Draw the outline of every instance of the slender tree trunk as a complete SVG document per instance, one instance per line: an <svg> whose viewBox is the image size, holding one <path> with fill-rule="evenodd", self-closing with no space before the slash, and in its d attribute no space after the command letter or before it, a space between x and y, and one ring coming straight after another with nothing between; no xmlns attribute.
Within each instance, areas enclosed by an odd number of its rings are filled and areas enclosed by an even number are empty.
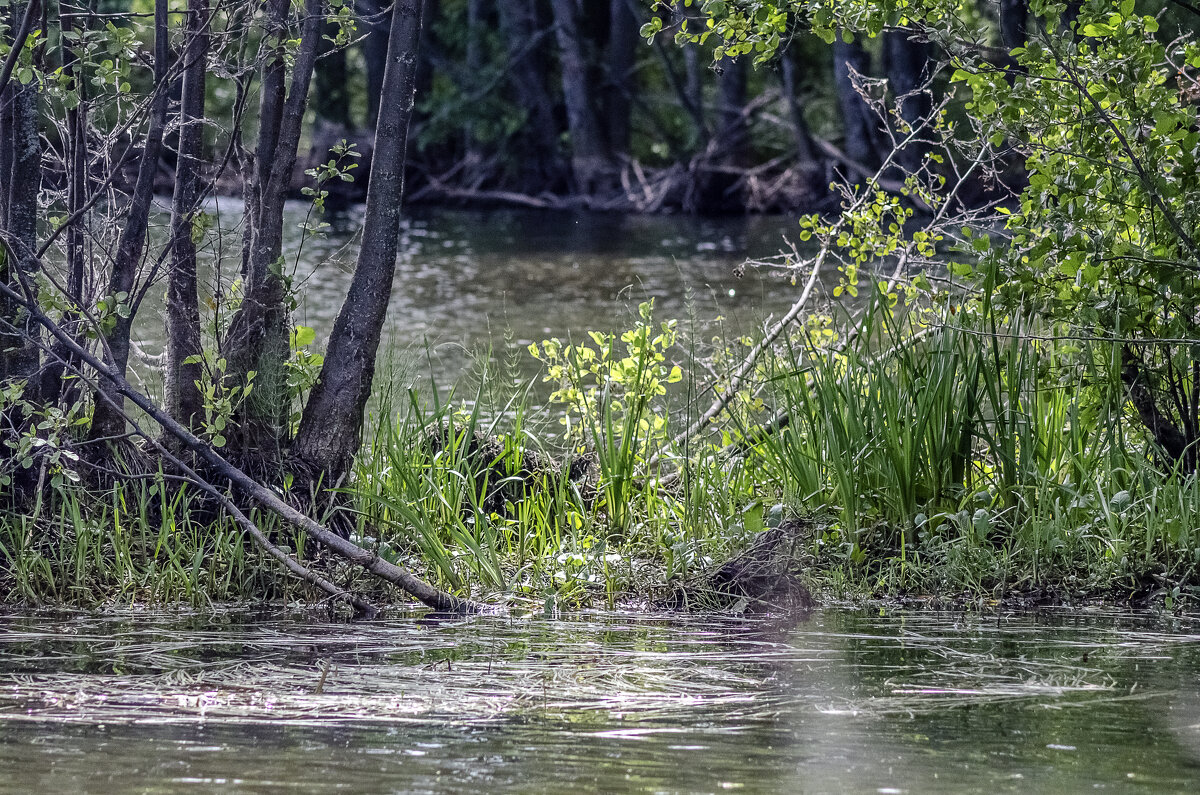
<svg viewBox="0 0 1200 795"><path fill-rule="evenodd" d="M736 166L744 166L748 164L750 139L748 123L745 114L745 107L747 100L747 67L745 61L741 58L734 60L723 60L720 65L722 69L718 77L718 95L720 128L718 135L724 163Z"/></svg>
<svg viewBox="0 0 1200 795"><path fill-rule="evenodd" d="M36 81L24 86L14 78L0 93L0 107L4 114L0 149L8 150L4 159L5 171L0 171L0 193L5 194L4 215L0 220L0 227L6 247L0 250L0 283L14 290L14 294L29 296L36 302L38 196L41 188L41 151L38 127L39 90ZM24 397L35 403L40 402L40 328L23 304L6 293L0 301L0 384L24 383ZM0 487L0 506L19 507L36 491L37 467L18 467L8 487ZM13 405L0 411L0 422L6 428L28 429L32 418ZM19 19L36 19L39 8L35 5L14 5L10 6L10 36ZM12 454L6 446L0 444L0 462Z"/></svg>
<svg viewBox="0 0 1200 795"><path fill-rule="evenodd" d="M347 63L347 50L332 41L340 28L335 24L325 24L318 42L318 58L319 68L314 68L312 108L318 117L346 131L353 127L350 106L350 92L351 86Z"/></svg>
<svg viewBox="0 0 1200 795"><path fill-rule="evenodd" d="M483 44L485 17L484 0L467 0L466 16L467 20L467 32L466 61L467 73L476 80L485 68ZM467 122L464 131L465 147L469 160L480 161L483 156L474 120Z"/></svg>
<svg viewBox="0 0 1200 795"><path fill-rule="evenodd" d="M910 129L916 128L929 116L932 106L931 96L927 84L932 76L930 44L915 40L913 31L901 29L886 32L883 37L885 71L894 97L899 105L899 116ZM897 153L896 161L907 173L915 173L924 162L928 147L926 143L918 140L913 142ZM897 129L897 140L901 140L909 133L905 130Z"/></svg>
<svg viewBox="0 0 1200 795"><path fill-rule="evenodd" d="M740 178L736 171L748 165L750 158L750 142L749 129L744 111L747 100L747 67L743 59L719 61L717 109L718 122L709 150L709 157L704 168L698 174L696 210L703 214L722 214L742 211L746 208L743 198L735 188Z"/></svg>
<svg viewBox="0 0 1200 795"><path fill-rule="evenodd" d="M802 162L816 164L819 159L816 147L804 113L804 109L799 97L799 90L797 70L794 59L790 53L786 52L782 55L780 77L796 149L797 159Z"/></svg>
<svg viewBox="0 0 1200 795"><path fill-rule="evenodd" d="M682 46L685 75L685 95L688 99L687 104L689 112L696 121L697 141L702 142L707 140L710 134L708 127L704 120L705 116L705 108L703 86L703 81L705 70L701 62L699 49L696 45L688 43Z"/></svg>
<svg viewBox="0 0 1200 795"><path fill-rule="evenodd" d="M877 168L881 162L878 130L881 122L854 86L853 73L869 75L870 63L869 54L856 42L847 44L839 34L833 43L834 76L844 131L844 150L849 158L870 169Z"/></svg>
<svg viewBox="0 0 1200 795"><path fill-rule="evenodd" d="M0 147L6 149L7 173L1 174L0 191L6 193L3 229L11 254L0 266L0 277L8 284L33 291L36 287L34 277L38 269L37 240L38 197L41 189L41 148L38 127L39 90L36 81L23 86L14 78L0 95L0 102L7 113L5 124L8 139L0 142ZM0 367L0 380L22 380L27 382L26 396L40 400L38 378L41 362L36 326L30 324L27 312L6 301L0 313ZM26 6L14 5L11 10L14 23L25 15Z"/></svg>
<svg viewBox="0 0 1200 795"><path fill-rule="evenodd" d="M396 264L408 131L414 105L417 55L422 19L422 0L396 0L392 15L387 62L369 182L361 248L349 292L335 322L319 379L312 389L291 452L296 472L331 486L345 476L359 447L365 408L371 392L377 353Z"/></svg>
<svg viewBox="0 0 1200 795"><path fill-rule="evenodd" d="M186 43L183 53L184 63L179 121L178 152L171 220L171 259L168 279L167 326L168 333L166 387L167 405L172 417L187 427L194 427L202 411L202 400L198 382L204 373L199 359L202 351L197 289L197 247L194 238L194 220L203 189L203 141L207 60L209 45L209 0L188 0L185 29Z"/></svg>
<svg viewBox="0 0 1200 795"><path fill-rule="evenodd" d="M1029 12L1028 0L1000 0L1000 25L1001 39L1005 48L1009 50L1024 46L1026 39L1027 23Z"/></svg>
<svg viewBox="0 0 1200 795"><path fill-rule="evenodd" d="M145 246L150 211L152 207L155 177L159 167L170 96L167 84L170 62L167 0L155 0L154 85L147 135L124 226L118 241L107 291L108 300L118 303L131 303L137 273ZM110 399L98 398L95 402L90 438L97 439L113 437L123 433L126 425L123 410L123 399L112 382L102 379L101 386ZM107 351L112 357L106 361L123 379L127 372L133 316L131 312L123 311L116 314L113 327L106 337Z"/></svg>
<svg viewBox="0 0 1200 795"><path fill-rule="evenodd" d="M70 88L76 94L77 102L66 110L65 170L68 215L77 218L66 230L67 297L73 305L63 323L64 329L78 341L81 321L78 311L87 293L85 284L84 219L82 209L87 199L87 180L88 82L82 78L75 53L69 43L76 22L74 13L64 13L59 5L59 23L62 34L60 41L63 74L70 80ZM66 406L77 402L79 394L76 383L65 391L62 377L67 368L73 366L70 352L61 345L54 345L42 375L41 392L43 402L52 403L63 402Z"/></svg>
<svg viewBox="0 0 1200 795"><path fill-rule="evenodd" d="M607 78L605 82L604 117L607 128L607 140L613 152L628 153L630 148L632 99L634 90L634 74L636 63L636 47L639 39L638 28L639 19L630 0L609 0L609 40L605 55Z"/></svg>
<svg viewBox="0 0 1200 795"><path fill-rule="evenodd" d="M554 112L554 105L545 81L546 68L542 56L544 46L538 39L540 35L535 6L531 0L503 0L498 5L500 25L508 51L508 67L510 82L519 106L526 112L526 121L520 133L524 151L521 156L525 177L525 189L531 192L554 188L561 178L562 172L557 143L559 128Z"/></svg>
<svg viewBox="0 0 1200 795"><path fill-rule="evenodd" d="M603 188L615 172L613 160L598 121L592 94L588 65L583 52L578 23L578 9L576 0L550 0L554 14L556 37L558 42L562 84L567 113L571 147L571 162L577 190L585 194Z"/></svg>
<svg viewBox="0 0 1200 795"><path fill-rule="evenodd" d="M367 32L363 44L368 110L368 123L373 126L377 119L384 75L387 63L389 24L389 17L384 13L388 6L387 0L363 0L361 6Z"/></svg>
<svg viewBox="0 0 1200 795"><path fill-rule="evenodd" d="M244 384L250 384L249 373L254 372L253 390L243 406L238 442L244 454L257 456L265 463L280 462L289 408L286 365L289 355L289 320L285 266L282 259L283 213L297 154L305 111L324 21L321 12L321 0L307 0L298 49L294 52L290 92L285 86L288 56L285 43L290 34L287 22L288 0L271 0L270 54L263 68L260 125L253 192L253 231L247 268L245 297L231 325L225 348L230 372Z"/></svg>

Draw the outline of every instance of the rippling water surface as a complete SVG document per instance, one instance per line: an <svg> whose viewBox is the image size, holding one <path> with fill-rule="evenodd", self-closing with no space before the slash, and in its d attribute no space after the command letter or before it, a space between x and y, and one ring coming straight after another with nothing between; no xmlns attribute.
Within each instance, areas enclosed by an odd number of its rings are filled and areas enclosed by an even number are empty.
<svg viewBox="0 0 1200 795"><path fill-rule="evenodd" d="M894 615L827 609L790 622L609 614L430 622L416 616L356 624L321 624L310 617L229 613L206 616L137 613L103 616L8 616L0 624L0 792L174 792L217 788L229 792L720 792L1191 792L1200 787L1200 630L1198 621L1100 613L1047 613L990 617L922 613Z"/></svg>

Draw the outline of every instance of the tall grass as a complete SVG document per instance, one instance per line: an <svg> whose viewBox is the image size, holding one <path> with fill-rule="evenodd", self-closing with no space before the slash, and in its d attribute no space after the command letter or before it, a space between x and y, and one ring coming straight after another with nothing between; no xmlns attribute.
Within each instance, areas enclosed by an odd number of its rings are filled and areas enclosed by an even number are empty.
<svg viewBox="0 0 1200 795"><path fill-rule="evenodd" d="M865 342L840 352L803 337L791 340L768 366L771 396L787 411L790 424L755 447L756 458L792 509L833 515L825 542L830 563L876 573L876 586L885 592L938 590L1001 591L1010 588L1057 587L1080 591L1146 592L1162 582L1192 583L1197 558L1190 529L1199 492L1194 476L1163 468L1140 432L1124 414L1111 345L1053 341L1054 329L1019 319L1002 326L991 319L961 317L927 327L876 309L866 315Z"/></svg>
<svg viewBox="0 0 1200 795"><path fill-rule="evenodd" d="M989 311L934 321L926 314L894 314L880 301L869 305L853 344L841 349L800 332L782 341L761 367L762 378L710 438L690 438L682 449L651 454L690 419L688 405L662 428L667 402L663 385L681 380L645 314L624 355L613 354L614 337L597 340L597 360L563 346L552 364L577 401L564 413L540 407L530 384L482 370L478 388L462 399L438 390L382 392L342 504L356 540L462 594L545 603L615 603L622 594L642 595L726 557L790 514L814 516L818 530L806 539L813 578L840 592L998 595L1023 591L1161 595L1171 601L1190 595L1200 569L1200 487L1195 476L1164 467L1123 402L1118 353L1109 346L1054 339L1055 329L1021 317L1001 322ZM256 552L234 525L192 492L152 478L97 491L69 485L44 502L36 516L0 516L0 578L13 601L188 603L297 596L302 592ZM764 405L787 417L774 433L750 428ZM647 469L650 458L678 465L678 475ZM266 517L259 517L274 537L303 550ZM584 433L563 434L564 415ZM352 574L335 568L330 575L344 583Z"/></svg>
<svg viewBox="0 0 1200 795"><path fill-rule="evenodd" d="M100 493L74 485L56 492L41 515L8 515L0 517L0 581L6 584L7 599L14 602L76 604L185 604L196 606L261 598L297 598L299 589L262 557L232 521L213 514L209 505L199 505L186 489L169 489L161 481L120 484Z"/></svg>

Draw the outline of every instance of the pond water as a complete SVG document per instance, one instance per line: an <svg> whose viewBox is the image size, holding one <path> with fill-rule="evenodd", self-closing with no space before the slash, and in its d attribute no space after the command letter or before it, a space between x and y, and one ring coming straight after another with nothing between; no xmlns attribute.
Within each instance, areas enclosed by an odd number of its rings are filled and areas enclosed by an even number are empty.
<svg viewBox="0 0 1200 795"><path fill-rule="evenodd" d="M777 257L800 230L794 218L759 216L714 219L512 210L486 211L417 207L405 217L381 361L428 378L431 373L441 385L454 383L490 350L496 363L509 363L520 377L533 377L539 366L526 351L529 343L552 337L584 339L588 330L621 331L633 324L639 302L654 298L658 319L674 318L698 334L751 335L767 315L785 312L800 292L780 270L753 269L738 275L745 261ZM356 258L361 207L337 219L320 238L304 235L302 226L315 223L303 202L291 202L285 210L285 263L300 299L295 322L315 328L318 348L323 346L350 283ZM219 197L206 207L214 220L202 276L207 301L217 280L227 284L239 274L242 206L239 200ZM155 312L147 312L137 330L147 353L158 353L164 343L162 325Z"/></svg>
<svg viewBox="0 0 1200 795"><path fill-rule="evenodd" d="M354 624L328 624L300 616L224 613L190 616L137 613L100 616L0 616L0 792L565 792L1084 792L1195 792L1200 785L1200 621L1090 611L988 616L828 609L788 622L618 614L432 621L411 616Z"/></svg>

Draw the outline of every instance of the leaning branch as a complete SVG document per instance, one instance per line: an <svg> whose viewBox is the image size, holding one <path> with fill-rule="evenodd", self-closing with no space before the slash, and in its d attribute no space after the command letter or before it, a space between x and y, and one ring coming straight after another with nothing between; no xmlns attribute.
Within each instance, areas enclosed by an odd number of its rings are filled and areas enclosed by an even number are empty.
<svg viewBox="0 0 1200 795"><path fill-rule="evenodd" d="M485 610L482 605L439 590L406 570L341 537L285 502L275 493L226 460L210 446L179 423L141 392L132 387L126 379L79 344L43 312L37 304L0 281L0 293L17 302L69 352L114 386L116 393L128 399L153 420L168 434L201 459L221 477L229 481L260 505L348 561L401 589L426 605L438 611L461 613L476 613Z"/></svg>

